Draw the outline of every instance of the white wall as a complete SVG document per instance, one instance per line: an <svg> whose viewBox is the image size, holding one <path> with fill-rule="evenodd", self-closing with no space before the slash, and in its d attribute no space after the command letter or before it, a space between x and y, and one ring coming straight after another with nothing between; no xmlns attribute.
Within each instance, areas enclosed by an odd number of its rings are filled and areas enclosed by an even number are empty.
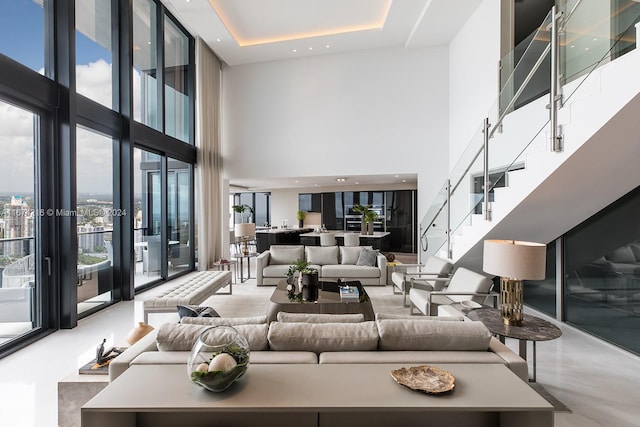
<svg viewBox="0 0 640 427"><path fill-rule="evenodd" d="M336 175L418 173L419 211L425 211L424 203L431 201L447 173L448 155L448 49L444 47L413 49L387 48L345 54L227 67L223 71L223 149L225 178L286 177ZM294 212L281 214L291 222L295 219ZM272 220L277 225L278 212L274 209Z"/></svg>
<svg viewBox="0 0 640 427"><path fill-rule="evenodd" d="M455 165L474 135L481 126L490 108L498 95L498 62L500 58L500 2L495 0L485 0L449 44L449 168Z"/></svg>

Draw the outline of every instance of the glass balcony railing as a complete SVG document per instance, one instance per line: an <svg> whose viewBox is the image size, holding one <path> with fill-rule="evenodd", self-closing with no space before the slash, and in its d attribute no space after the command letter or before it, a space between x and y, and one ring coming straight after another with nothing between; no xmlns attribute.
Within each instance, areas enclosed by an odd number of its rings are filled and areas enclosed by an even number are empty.
<svg viewBox="0 0 640 427"><path fill-rule="evenodd" d="M552 13L550 12L534 33L501 60L501 86L499 95L487 114L488 128L486 142L484 125L480 126L450 173L444 188L451 188L447 198L440 191L421 222L421 257L427 257L435 254L453 256L449 251L455 238L471 223L473 215L483 214L491 206L496 190L509 184L509 173L525 167L528 153L547 150L550 145L547 133L550 128L550 103L547 94L551 85L551 41ZM564 102L573 96L594 69L634 49L636 36L635 24L640 21L640 3L630 0L617 0L612 4L595 0L566 0L560 7L558 57L557 68ZM485 193L485 178L489 180Z"/></svg>
<svg viewBox="0 0 640 427"><path fill-rule="evenodd" d="M3 288L18 288L22 287L27 283L35 280L35 241L34 237L19 237L17 238L4 238L0 239L0 282Z"/></svg>
<svg viewBox="0 0 640 427"><path fill-rule="evenodd" d="M113 230L92 230L90 231L78 231L77 236L78 240L77 293L78 313L91 312L96 308L111 302L113 297L113 247L112 242ZM84 229L93 228L90 226L80 226Z"/></svg>

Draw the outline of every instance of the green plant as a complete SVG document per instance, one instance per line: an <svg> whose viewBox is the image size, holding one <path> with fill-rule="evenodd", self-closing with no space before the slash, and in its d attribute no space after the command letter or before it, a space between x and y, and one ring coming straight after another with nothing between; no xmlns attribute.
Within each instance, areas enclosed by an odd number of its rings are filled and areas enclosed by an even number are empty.
<svg viewBox="0 0 640 427"><path fill-rule="evenodd" d="M371 209L372 205L366 205L358 204L354 204L353 208L352 209L354 212L362 214L363 216Z"/></svg>
<svg viewBox="0 0 640 427"><path fill-rule="evenodd" d="M298 210L296 214L297 220L299 221L303 221L306 217L306 212L303 210Z"/></svg>
<svg viewBox="0 0 640 427"><path fill-rule="evenodd" d="M367 210L367 211L364 215L364 221L368 223L371 223L377 220L379 217L378 213L372 210Z"/></svg>
<svg viewBox="0 0 640 427"><path fill-rule="evenodd" d="M289 267L287 274L287 276L291 277L292 276L297 272L304 272L307 268L308 270L309 263L308 261L302 260L295 260Z"/></svg>
<svg viewBox="0 0 640 427"><path fill-rule="evenodd" d="M253 214L254 212L253 208L251 206L244 204L240 204L242 205L233 205L232 208L235 212L242 215L244 212L248 210Z"/></svg>

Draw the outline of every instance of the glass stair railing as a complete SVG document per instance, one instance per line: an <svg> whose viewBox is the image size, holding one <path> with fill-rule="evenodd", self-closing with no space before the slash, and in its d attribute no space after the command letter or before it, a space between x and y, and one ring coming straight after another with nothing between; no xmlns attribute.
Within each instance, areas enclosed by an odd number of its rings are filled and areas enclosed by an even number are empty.
<svg viewBox="0 0 640 427"><path fill-rule="evenodd" d="M518 179L512 172L526 167L527 154L557 148L553 141L562 141L551 128L553 114L576 93L595 69L635 49L636 32L635 23L640 22L640 4L632 0L617 0L614 10L599 0L568 0L550 12L535 32L522 43L527 47L518 46L501 60L502 72L500 93L460 158L450 172L448 178L427 211L420 224L420 259L424 260L433 255L453 259L459 258L468 248L454 244L477 220L481 223L491 219L493 198L499 188L510 185L508 181ZM558 93L553 104L549 102L549 90L553 91L552 78L557 78ZM555 48L557 61L552 57ZM552 31L554 24L558 30Z"/></svg>

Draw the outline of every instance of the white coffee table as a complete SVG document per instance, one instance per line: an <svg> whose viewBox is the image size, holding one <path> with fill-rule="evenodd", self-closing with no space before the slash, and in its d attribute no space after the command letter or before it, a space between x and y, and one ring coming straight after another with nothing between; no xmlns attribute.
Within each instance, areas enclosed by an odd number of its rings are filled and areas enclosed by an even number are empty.
<svg viewBox="0 0 640 427"><path fill-rule="evenodd" d="M449 426L553 427L553 407L504 365L436 364L456 376L456 389L447 395L433 396L410 390L396 383L390 376L390 370L409 365L373 364L267 365L250 365L248 373L224 393L212 393L190 382L184 365L134 365L82 407L82 425L94 427L117 427L213 426L243 427L248 426L330 426L335 427L361 425L372 427L395 425Z"/></svg>

